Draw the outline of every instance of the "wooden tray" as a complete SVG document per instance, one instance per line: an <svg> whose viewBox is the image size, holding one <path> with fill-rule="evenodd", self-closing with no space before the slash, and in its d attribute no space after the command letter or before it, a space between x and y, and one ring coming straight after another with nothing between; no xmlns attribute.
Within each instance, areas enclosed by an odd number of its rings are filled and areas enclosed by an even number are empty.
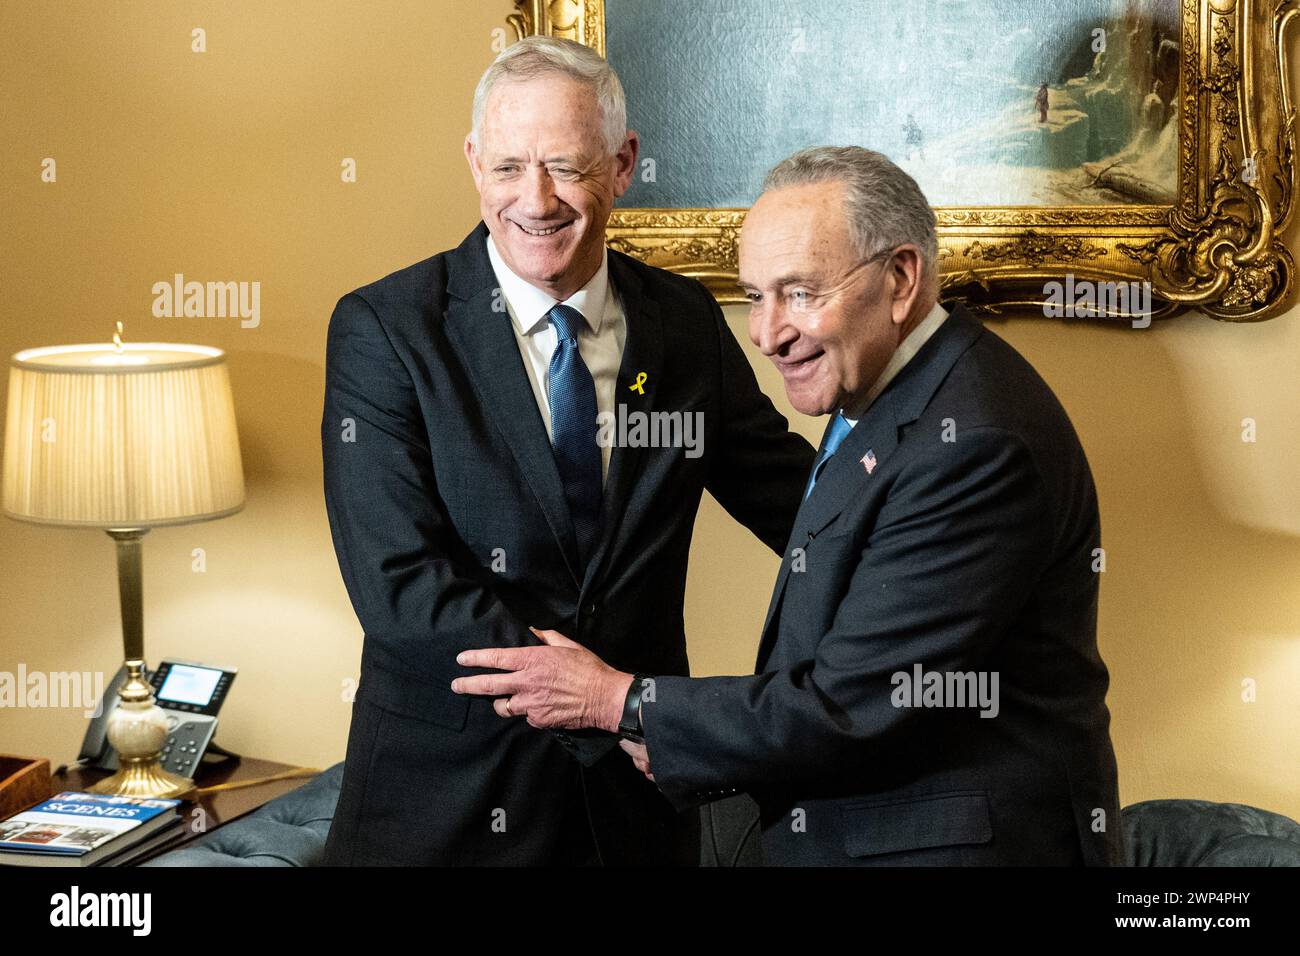
<svg viewBox="0 0 1300 956"><path fill-rule="evenodd" d="M0 821L52 796L52 785L49 760L45 758L33 758L0 754Z"/></svg>

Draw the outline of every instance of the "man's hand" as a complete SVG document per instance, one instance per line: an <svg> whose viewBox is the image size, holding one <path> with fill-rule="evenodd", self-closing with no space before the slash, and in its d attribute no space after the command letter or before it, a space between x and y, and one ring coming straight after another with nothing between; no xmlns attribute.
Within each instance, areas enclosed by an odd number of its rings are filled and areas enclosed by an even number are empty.
<svg viewBox="0 0 1300 956"><path fill-rule="evenodd" d="M647 747L643 744L635 743L624 738L619 745L624 751L630 755L635 766L640 771L651 781L655 779L651 770Z"/></svg>
<svg viewBox="0 0 1300 956"><path fill-rule="evenodd" d="M590 651L554 630L541 631L530 627L531 631L544 642L544 646L466 650L456 657L462 666L491 668L507 672L456 678L450 687L455 693L497 697L492 706L503 717L525 717L530 725L539 728L577 729L591 727L618 733L624 702L634 675L615 670Z"/></svg>

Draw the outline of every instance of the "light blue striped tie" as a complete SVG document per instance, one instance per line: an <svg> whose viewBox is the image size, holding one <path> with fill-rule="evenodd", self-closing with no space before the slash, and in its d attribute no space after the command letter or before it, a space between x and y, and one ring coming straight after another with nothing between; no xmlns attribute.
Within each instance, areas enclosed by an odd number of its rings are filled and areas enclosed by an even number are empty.
<svg viewBox="0 0 1300 956"><path fill-rule="evenodd" d="M577 309L558 303L549 311L547 316L557 332L557 344L550 363L548 397L551 413L553 450L577 539L581 562L585 563L598 536L602 492L602 456L596 440L598 427L596 397L593 378L579 351L577 335L585 319Z"/></svg>
<svg viewBox="0 0 1300 956"><path fill-rule="evenodd" d="M841 413L837 413L829 424L823 444L823 450L811 474L804 496L805 501L811 493L827 462L835 452L852 429L852 427Z"/></svg>

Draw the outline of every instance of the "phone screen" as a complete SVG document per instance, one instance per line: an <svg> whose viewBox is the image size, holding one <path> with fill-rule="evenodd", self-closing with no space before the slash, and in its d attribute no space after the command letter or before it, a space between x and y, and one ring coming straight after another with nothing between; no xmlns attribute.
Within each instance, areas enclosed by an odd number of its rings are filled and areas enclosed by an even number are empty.
<svg viewBox="0 0 1300 956"><path fill-rule="evenodd" d="M161 700L205 706L210 702L214 691L223 672L219 670L172 663L158 696Z"/></svg>

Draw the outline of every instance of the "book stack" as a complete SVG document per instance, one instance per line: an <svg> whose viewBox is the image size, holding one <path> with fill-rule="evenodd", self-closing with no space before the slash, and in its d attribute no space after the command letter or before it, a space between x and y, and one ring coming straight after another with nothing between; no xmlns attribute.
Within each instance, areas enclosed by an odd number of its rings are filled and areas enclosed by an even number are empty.
<svg viewBox="0 0 1300 956"><path fill-rule="evenodd" d="M184 832L178 799L158 799L66 791L0 822L0 866L86 867L91 866L121 866L181 836Z"/></svg>

